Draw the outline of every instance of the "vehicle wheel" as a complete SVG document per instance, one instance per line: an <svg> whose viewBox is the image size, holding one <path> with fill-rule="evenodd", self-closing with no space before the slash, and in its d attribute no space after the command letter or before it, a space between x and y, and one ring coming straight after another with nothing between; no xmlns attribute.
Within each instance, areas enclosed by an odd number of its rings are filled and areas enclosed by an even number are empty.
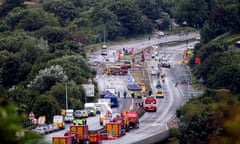
<svg viewBox="0 0 240 144"><path fill-rule="evenodd" d="M128 126L130 125L126 126L126 132L129 132L130 130L130 126Z"/></svg>

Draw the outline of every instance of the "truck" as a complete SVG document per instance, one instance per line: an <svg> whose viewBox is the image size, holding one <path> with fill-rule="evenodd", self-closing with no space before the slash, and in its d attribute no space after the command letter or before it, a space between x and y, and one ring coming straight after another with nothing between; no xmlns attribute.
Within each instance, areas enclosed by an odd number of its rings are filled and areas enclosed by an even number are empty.
<svg viewBox="0 0 240 144"><path fill-rule="evenodd" d="M95 105L95 103L85 103L84 105L84 109L88 112L88 116L95 116L97 113Z"/></svg>
<svg viewBox="0 0 240 144"><path fill-rule="evenodd" d="M64 117L61 115L54 115L53 120L53 124L57 125L59 129L65 129Z"/></svg>
<svg viewBox="0 0 240 144"><path fill-rule="evenodd" d="M103 139L102 140L102 135L98 132L90 132L89 135L89 143L96 144L101 144Z"/></svg>
<svg viewBox="0 0 240 144"><path fill-rule="evenodd" d="M130 123L129 125L130 119L126 116L118 116L112 119L114 120L111 121L116 122L117 122L121 124L121 128L125 130L127 133L130 129Z"/></svg>
<svg viewBox="0 0 240 144"><path fill-rule="evenodd" d="M156 112L157 110L157 101L156 97L152 96L147 96L144 100L144 110L147 111L151 111Z"/></svg>
<svg viewBox="0 0 240 144"><path fill-rule="evenodd" d="M74 110L72 109L67 109L64 117L64 121L67 123L72 123L72 122L74 119Z"/></svg>
<svg viewBox="0 0 240 144"><path fill-rule="evenodd" d="M129 127L132 128L139 128L139 120L138 113L135 111L127 111L126 114L127 119L128 117L129 123Z"/></svg>
<svg viewBox="0 0 240 144"><path fill-rule="evenodd" d="M56 136L52 137L52 144L75 144L77 143L74 143L73 138L74 140L74 136Z"/></svg>
<svg viewBox="0 0 240 144"><path fill-rule="evenodd" d="M109 99L110 99L111 103L111 108L115 108L119 107L119 103L118 96L115 95L115 93L112 93L108 91L103 92L100 96L100 98Z"/></svg>
<svg viewBox="0 0 240 144"><path fill-rule="evenodd" d="M123 135L125 135L125 129L122 128L120 123L116 122L108 122L110 123L106 123L105 130L106 128L106 132L108 135L112 135L114 137L119 137Z"/></svg>
<svg viewBox="0 0 240 144"><path fill-rule="evenodd" d="M88 139L88 125L70 125L70 132L74 132L73 133L75 137L75 141L77 141L79 143L87 143Z"/></svg>

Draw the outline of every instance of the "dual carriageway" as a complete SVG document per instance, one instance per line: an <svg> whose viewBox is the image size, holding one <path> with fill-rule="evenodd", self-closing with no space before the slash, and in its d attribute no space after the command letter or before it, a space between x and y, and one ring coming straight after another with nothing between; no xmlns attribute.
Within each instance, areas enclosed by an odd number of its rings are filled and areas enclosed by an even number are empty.
<svg viewBox="0 0 240 144"><path fill-rule="evenodd" d="M163 99L158 99L158 108L157 112L146 112L140 119L140 129L135 129L129 132L124 136L117 139L113 141L105 141L102 143L126 144L139 143L137 144L146 143L153 143L163 139L168 136L168 129L175 125L176 119L175 117L176 109L186 101L185 93L193 90L190 84L191 78L191 74L190 70L183 65L181 61L183 55L183 51L187 49L187 44L180 44L176 46L163 46L158 49L160 56L166 55L169 63L171 64L171 68L161 68L164 73L166 74L165 81L162 85L162 90L165 95ZM100 62L104 62L106 65L110 65L116 61L117 57L113 53L120 49L124 47L131 48L135 48L135 51L141 51L147 47L161 43L164 43L172 41L177 41L180 39L178 35L174 35L172 36L168 36L168 38L152 38L151 41L147 40L132 41L122 44L115 45L109 46L108 51L107 62L105 56L101 56L100 52L96 52L89 57L89 61L93 62L97 60ZM128 79L129 75L125 76L110 76L104 75L101 73L94 78L98 83L99 92L103 90L108 87L113 87L120 92L120 107L113 110L115 112L121 112L122 110L130 108L133 103L133 99L129 97L125 99L123 97L123 92L127 89ZM149 55L146 60L148 64L146 76L149 76L151 82L153 94L156 92L155 86L158 80L156 76L151 76L150 72L151 66L158 67L158 62ZM88 118L87 122L90 130L100 129L99 121L98 116ZM64 132L68 130L68 126L66 129L55 133L49 134L45 136L45 141L50 142L53 136L60 136L64 134ZM199 35L195 33L191 33L184 37L186 39L193 39ZM175 86L176 82L180 82L176 88ZM182 80L187 83L181 83Z"/></svg>

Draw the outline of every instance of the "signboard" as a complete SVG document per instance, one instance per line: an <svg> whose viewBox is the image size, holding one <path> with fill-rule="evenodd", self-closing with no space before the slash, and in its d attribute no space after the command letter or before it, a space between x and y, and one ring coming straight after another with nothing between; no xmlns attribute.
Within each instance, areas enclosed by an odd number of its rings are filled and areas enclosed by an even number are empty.
<svg viewBox="0 0 240 144"><path fill-rule="evenodd" d="M130 83L134 83L135 82L134 78L130 77L128 77L128 82Z"/></svg>
<svg viewBox="0 0 240 144"><path fill-rule="evenodd" d="M45 124L46 118L45 116L40 116L38 119L38 124Z"/></svg>
<svg viewBox="0 0 240 144"><path fill-rule="evenodd" d="M29 114L29 120L31 120L35 118L35 114L31 111Z"/></svg>
<svg viewBox="0 0 240 144"><path fill-rule="evenodd" d="M88 97L94 97L94 85L92 84L82 84L82 85L85 90L87 98Z"/></svg>

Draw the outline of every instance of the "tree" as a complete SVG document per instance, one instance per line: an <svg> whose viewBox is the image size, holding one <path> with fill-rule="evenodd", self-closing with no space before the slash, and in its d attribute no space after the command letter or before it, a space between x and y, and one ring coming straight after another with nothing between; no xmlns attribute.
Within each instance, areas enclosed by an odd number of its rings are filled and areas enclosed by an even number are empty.
<svg viewBox="0 0 240 144"><path fill-rule="evenodd" d="M52 13L56 14L54 15L60 17L62 21L62 24L65 25L65 23L69 20L73 20L73 19L78 17L78 15L77 10L72 1L62 0L54 0L56 1L51 1L44 3L43 8L46 11Z"/></svg>
<svg viewBox="0 0 240 144"><path fill-rule="evenodd" d="M230 90L234 93L240 93L239 87L240 85L240 66L236 64L231 64L233 65L223 66L216 71L215 74L210 77L207 81L207 86L210 88L216 88L220 89L221 88L225 88Z"/></svg>
<svg viewBox="0 0 240 144"><path fill-rule="evenodd" d="M52 66L49 68L43 69L39 71L39 75L36 76L34 80L30 82L29 87L30 89L39 91L40 93L44 93L46 91L50 90L50 88L58 82L64 79L65 75L61 66L57 65L53 66Z"/></svg>
<svg viewBox="0 0 240 144"><path fill-rule="evenodd" d="M42 139L42 136L36 134L31 132L32 131L23 130L23 129L22 125L23 121L27 121L27 116L22 113L20 113L18 112L18 108L7 100L2 98L0 98L0 122L1 120L0 127L0 131L1 143L16 144L14 143L29 144L35 144L39 143L39 140ZM22 136L18 135L21 133L19 132L24 132L24 135Z"/></svg>
<svg viewBox="0 0 240 144"><path fill-rule="evenodd" d="M36 102L34 104L33 109L32 109L35 114L37 117L42 116L46 116L46 123L51 123L53 118L53 115L60 114L60 108L58 104L58 103L55 98L52 97L54 96L48 95L42 95L38 97L37 96Z"/></svg>
<svg viewBox="0 0 240 144"><path fill-rule="evenodd" d="M119 1L115 3L111 3L113 4L109 6L110 11L111 11L117 16L120 23L124 28L124 30L123 34L128 36L131 35L143 33L148 33L148 31L142 28L146 23L146 19L142 19L144 18L142 13L137 6L133 1L123 0L124 1Z"/></svg>
<svg viewBox="0 0 240 144"><path fill-rule="evenodd" d="M158 3L162 1L150 0L137 0L134 2L138 5L139 9L140 10L141 10L143 14L149 18L150 20L154 21L160 18L160 15L163 10L162 9L163 3L160 4Z"/></svg>
<svg viewBox="0 0 240 144"><path fill-rule="evenodd" d="M209 10L208 9L208 5L205 0L180 0L178 5L177 5L174 13L176 20L176 22L180 24L181 26L185 21L187 24L188 25L197 28L198 26L202 27L204 23L207 18L208 14L207 16Z"/></svg>
<svg viewBox="0 0 240 144"><path fill-rule="evenodd" d="M50 43L55 43L60 42L67 38L69 34L67 31L59 27L55 27L45 26L47 27L42 27L44 28L40 29L35 33L37 37L41 38L41 37L45 40L46 40Z"/></svg>
<svg viewBox="0 0 240 144"><path fill-rule="evenodd" d="M2 83L4 87L8 87L8 88L12 86L13 85L17 84L19 82L20 78L18 74L19 74L20 66L19 60L15 57L13 56L11 57L10 57L6 59L1 67L2 67L2 73L3 81Z"/></svg>
<svg viewBox="0 0 240 144"><path fill-rule="evenodd" d="M91 14L91 20L93 21L94 25L98 25L99 27L99 33L103 33L105 28L106 35L106 39L113 40L119 36L120 35L122 35L122 33L121 31L123 28L121 24L118 20L118 17L113 12L106 8L100 8L98 7L94 9ZM104 36L102 34L102 42Z"/></svg>
<svg viewBox="0 0 240 144"><path fill-rule="evenodd" d="M24 7L24 0L5 0L1 6L0 9L0 17L7 15L9 11L11 11L13 8L18 7Z"/></svg>
<svg viewBox="0 0 240 144"><path fill-rule="evenodd" d="M47 13L42 10L36 9L28 9L26 13L22 19L19 22L17 26L17 28L22 28L27 31L35 31L40 29L47 25L50 26L54 26L58 25L58 22L56 17L55 17L51 14Z"/></svg>

